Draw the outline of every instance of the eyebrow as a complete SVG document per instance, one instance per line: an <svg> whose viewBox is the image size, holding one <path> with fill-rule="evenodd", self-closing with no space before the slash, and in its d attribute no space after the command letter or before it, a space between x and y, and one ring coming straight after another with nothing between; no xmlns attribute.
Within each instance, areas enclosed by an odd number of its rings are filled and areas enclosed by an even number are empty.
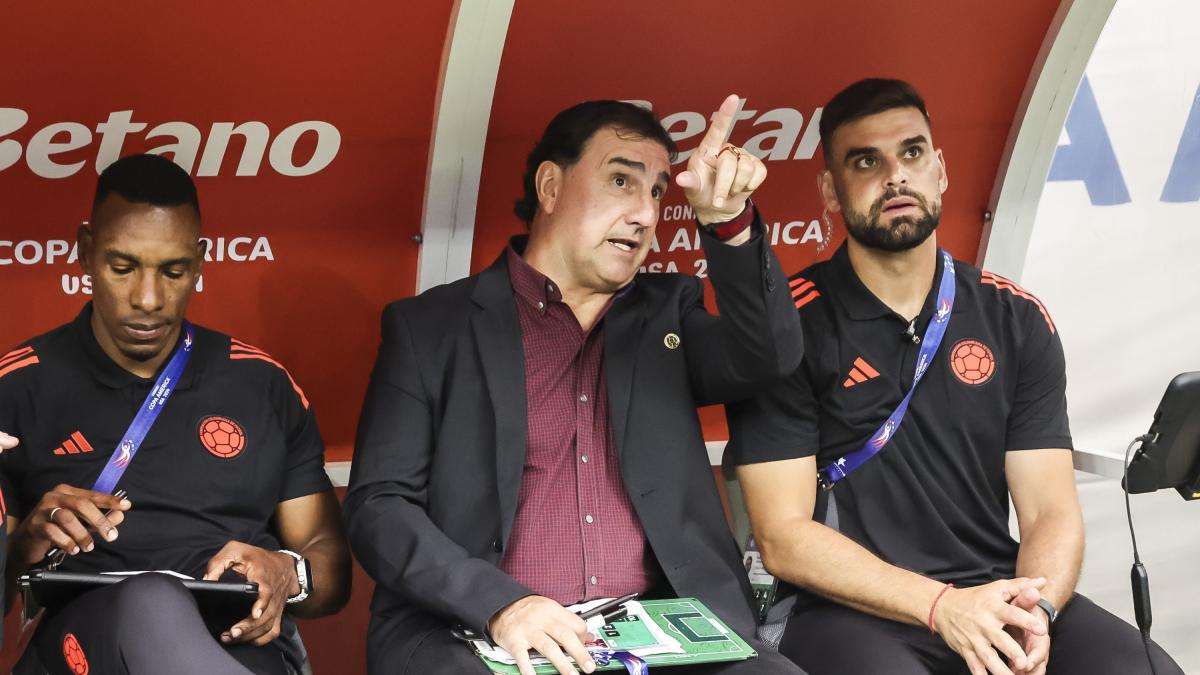
<svg viewBox="0 0 1200 675"><path fill-rule="evenodd" d="M642 172L646 172L646 165L642 162L628 159L623 157L618 156L612 158L607 162L610 164L617 164L623 166ZM666 183L670 183L670 175L666 172L660 172L658 179L659 182Z"/></svg>
<svg viewBox="0 0 1200 675"><path fill-rule="evenodd" d="M117 259L141 265L142 261L132 254L117 250L109 250L104 253L107 260ZM157 266L163 268L181 265L189 265L193 261L193 257L183 257L164 261Z"/></svg>
<svg viewBox="0 0 1200 675"><path fill-rule="evenodd" d="M618 164L638 171L645 172L646 170L646 165L642 162L628 159L623 157L618 156L612 158L607 162L610 164Z"/></svg>
<svg viewBox="0 0 1200 675"><path fill-rule="evenodd" d="M857 157L874 154L879 152L878 148L870 146L865 147L857 147L848 149L845 154L843 162L849 162ZM899 145L903 148L910 147L914 145L927 144L929 140L923 135L920 134L915 136L904 139Z"/></svg>

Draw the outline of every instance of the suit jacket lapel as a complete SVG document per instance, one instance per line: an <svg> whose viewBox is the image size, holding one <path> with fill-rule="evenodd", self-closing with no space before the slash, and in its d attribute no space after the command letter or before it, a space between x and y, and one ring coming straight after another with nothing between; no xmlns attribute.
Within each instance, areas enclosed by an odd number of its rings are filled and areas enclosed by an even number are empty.
<svg viewBox="0 0 1200 675"><path fill-rule="evenodd" d="M604 318L604 360L614 441L623 465L625 457L627 423L631 402L631 396L637 357L646 308L638 299L640 295L637 288L632 288L616 299Z"/></svg>
<svg viewBox="0 0 1200 675"><path fill-rule="evenodd" d="M483 374L493 407L496 424L496 478L501 510L501 540L506 542L515 516L525 460L528 426L523 346L515 302L507 265L503 253L498 261L480 274L472 299L479 308L470 318L483 369Z"/></svg>

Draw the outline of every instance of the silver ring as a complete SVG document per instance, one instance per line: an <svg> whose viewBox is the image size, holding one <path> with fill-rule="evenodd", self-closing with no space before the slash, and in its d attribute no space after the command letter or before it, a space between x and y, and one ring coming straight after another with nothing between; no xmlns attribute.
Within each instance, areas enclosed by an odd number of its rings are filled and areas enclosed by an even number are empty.
<svg viewBox="0 0 1200 675"><path fill-rule="evenodd" d="M54 516L57 511L62 509L62 507L54 507L50 512L48 517L49 521L54 522Z"/></svg>

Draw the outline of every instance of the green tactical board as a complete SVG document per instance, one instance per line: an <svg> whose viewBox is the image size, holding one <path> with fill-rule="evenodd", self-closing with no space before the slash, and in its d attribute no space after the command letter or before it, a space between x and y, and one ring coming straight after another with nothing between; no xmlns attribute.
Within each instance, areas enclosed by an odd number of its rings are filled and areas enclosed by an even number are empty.
<svg viewBox="0 0 1200 675"><path fill-rule="evenodd" d="M700 601L689 598L640 601L646 612L664 632L680 642L685 654L662 654L645 657L647 664L651 666L691 665L704 663L734 661L757 657L756 653L746 642L712 614ZM627 650L653 644L654 640L650 632L637 617L628 617L603 627L597 637L614 650ZM485 664L495 673L502 675L519 675L517 666L499 663L481 656ZM597 671L625 671L625 666L615 658L610 664L598 667ZM536 666L537 674L555 675L557 672L551 664ZM711 622L715 621L726 629L723 634Z"/></svg>

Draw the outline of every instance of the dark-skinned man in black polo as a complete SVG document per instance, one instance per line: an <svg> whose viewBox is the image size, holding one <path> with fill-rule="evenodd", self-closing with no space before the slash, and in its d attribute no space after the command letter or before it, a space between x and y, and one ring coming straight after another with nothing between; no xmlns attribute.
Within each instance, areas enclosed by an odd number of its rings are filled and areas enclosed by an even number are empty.
<svg viewBox="0 0 1200 675"><path fill-rule="evenodd" d="M178 580L166 574L141 574L48 609L15 673L290 673L301 667L305 656L291 615L307 617L333 613L345 604L349 591L349 555L335 496L324 472L323 447L307 397L280 363L256 347L185 321L184 316L203 261L199 204L191 177L171 161L152 154L121 158L100 175L90 223L78 228L79 261L92 281L92 299L74 321L16 347L0 363L0 429L4 429L3 482L9 508L8 584L57 548L66 554L60 570L86 573L162 570L213 580L232 573L258 584L259 595L245 618L227 626L208 627L194 600ZM96 487L110 459L125 470L116 485L128 492L124 500ZM158 416L141 439L131 422L140 411L158 408ZM161 406L148 404L161 381L171 393Z"/></svg>

